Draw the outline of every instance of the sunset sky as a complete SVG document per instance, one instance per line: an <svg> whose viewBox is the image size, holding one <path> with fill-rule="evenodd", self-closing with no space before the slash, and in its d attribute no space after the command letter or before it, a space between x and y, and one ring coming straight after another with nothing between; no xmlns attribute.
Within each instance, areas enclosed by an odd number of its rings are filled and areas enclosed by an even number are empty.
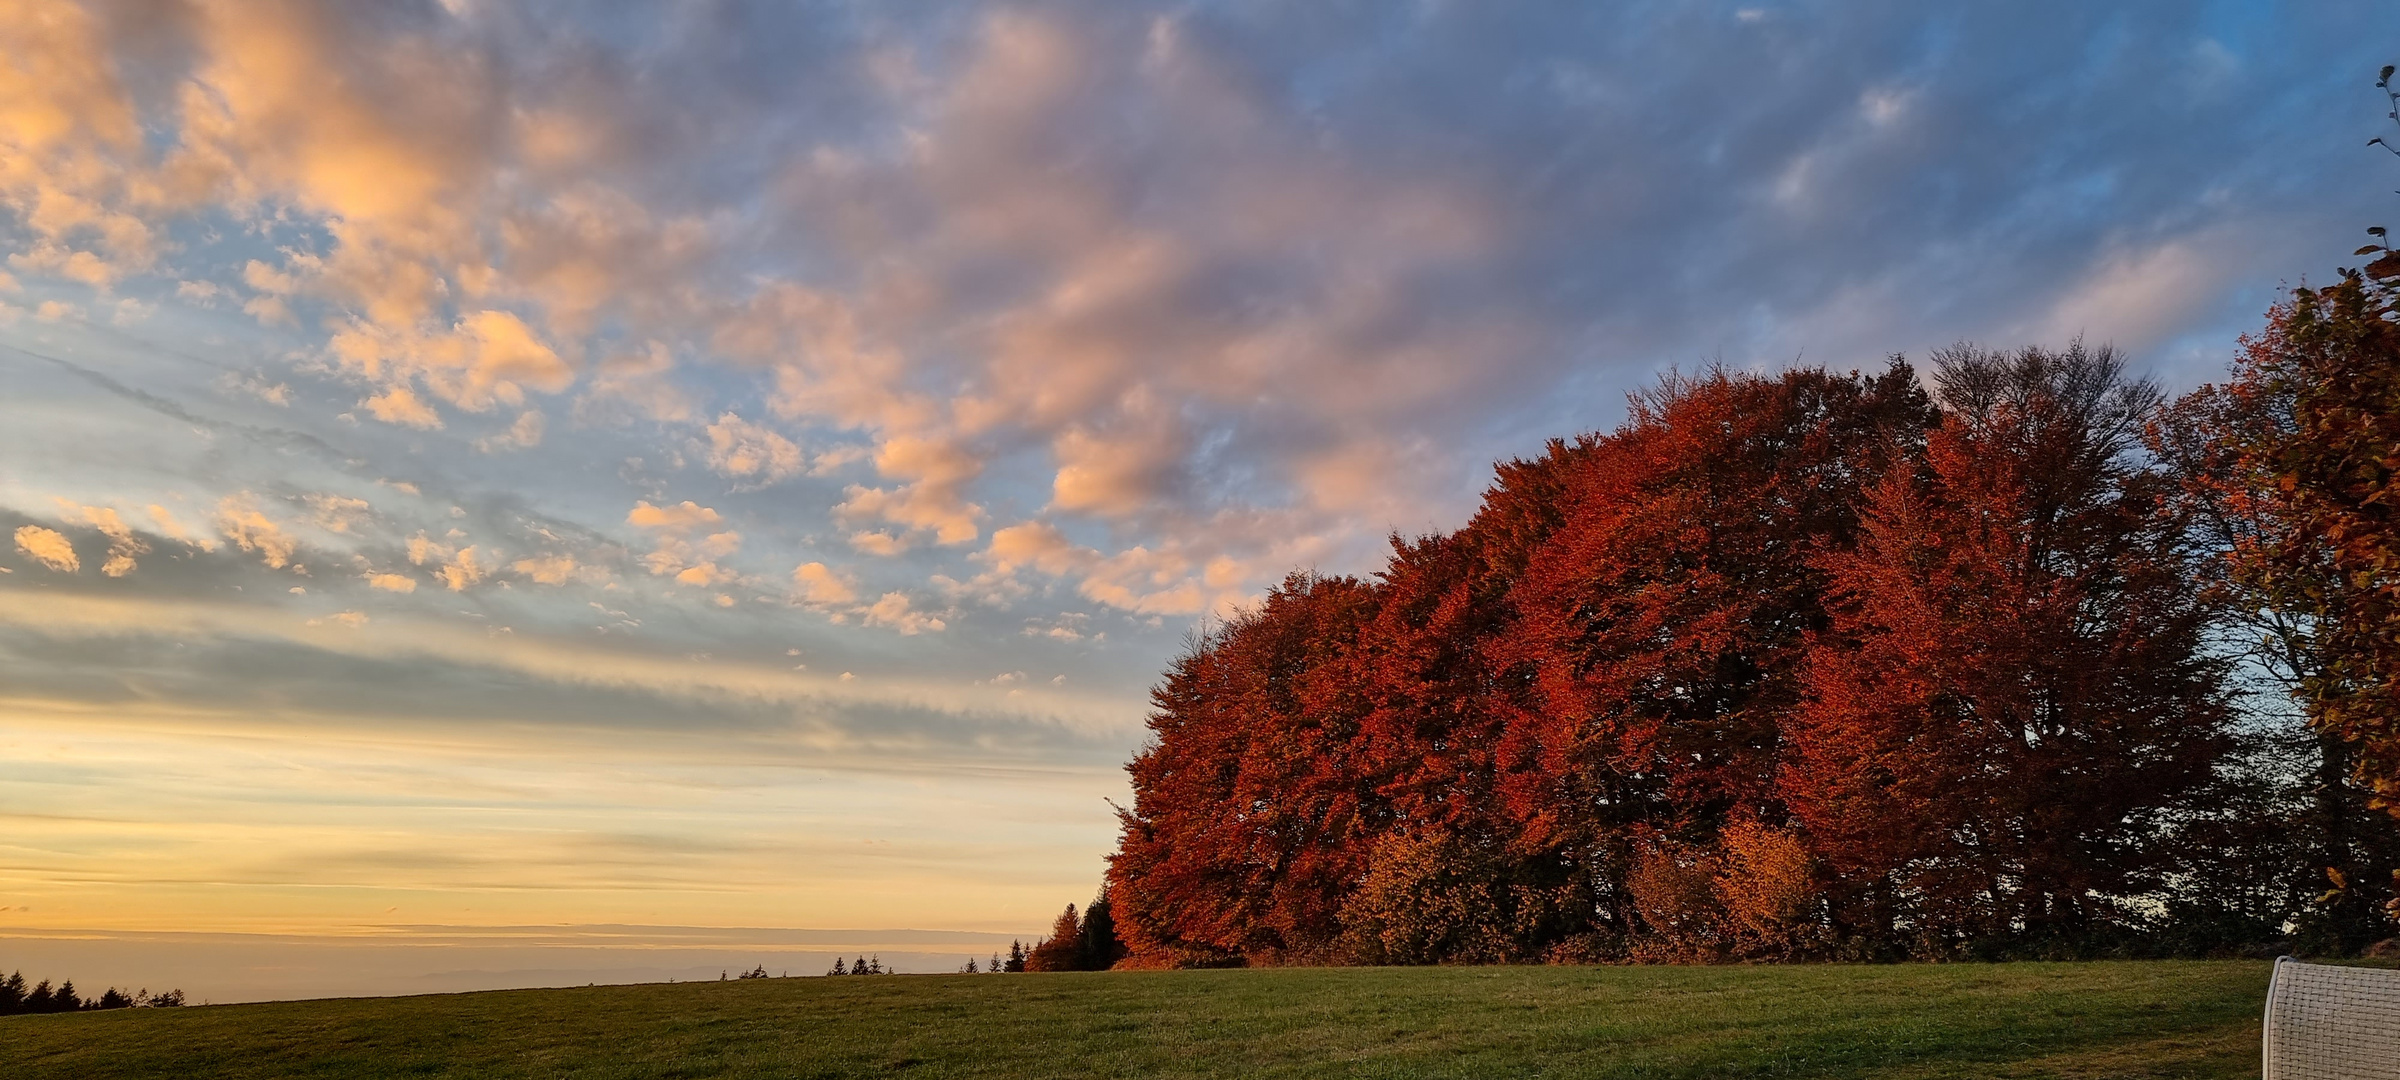
<svg viewBox="0 0 2400 1080"><path fill-rule="evenodd" d="M1624 395L1672 367L1868 366L1949 343L2113 342L2173 389L2211 379L2282 286L2331 276L2371 223L2400 223L2400 165L2363 144L2389 129L2373 70L2400 57L2400 9L2379 3L1889 4L570 4L0 1L0 797L0 965L97 983L164 963L125 942L447 943L489 928L615 925L609 947L671 950L695 928L1035 932L1097 886L1152 679L1190 633L1296 568L1367 571L1390 535L1457 527L1497 460L1622 418ZM320 984L256 974L227 996Z"/></svg>

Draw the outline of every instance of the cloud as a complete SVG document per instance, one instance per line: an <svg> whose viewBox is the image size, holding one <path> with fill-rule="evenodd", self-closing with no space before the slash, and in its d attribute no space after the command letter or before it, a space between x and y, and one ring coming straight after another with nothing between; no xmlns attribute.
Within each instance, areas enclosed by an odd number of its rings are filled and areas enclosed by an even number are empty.
<svg viewBox="0 0 2400 1080"><path fill-rule="evenodd" d="M744 420L734 413L727 411L705 429L709 439L706 455L709 466L723 476L754 480L761 485L774 483L802 473L804 467L802 451L795 443L770 429Z"/></svg>
<svg viewBox="0 0 2400 1080"><path fill-rule="evenodd" d="M684 533L721 524L724 519L717 511L688 500L676 505L661 507L652 505L646 500L641 500L626 516L627 523L640 528L676 533Z"/></svg>
<svg viewBox="0 0 2400 1080"><path fill-rule="evenodd" d="M563 585L579 576L579 571L591 571L599 568L580 567L576 559L570 555L546 554L516 561L511 567L516 573L539 584L555 586Z"/></svg>
<svg viewBox="0 0 2400 1080"><path fill-rule="evenodd" d="M385 423L422 429L440 429L445 425L437 412L417 396L413 388L406 383L396 383L387 387L384 392L361 400L359 404L377 419Z"/></svg>
<svg viewBox="0 0 2400 1080"><path fill-rule="evenodd" d="M460 549L437 569L436 573L451 591L459 592L484 580L490 569L479 560L476 546L470 545Z"/></svg>
<svg viewBox="0 0 2400 1080"><path fill-rule="evenodd" d="M652 532L655 548L641 560L654 576L671 576L677 583L706 587L734 581L738 576L715 561L738 551L743 538L734 530L708 531L725 521L717 511L687 500L678 505L655 506L643 499L627 516L627 523Z"/></svg>
<svg viewBox="0 0 2400 1080"><path fill-rule="evenodd" d="M221 498L214 518L217 529L225 538L244 551L257 553L268 567L280 569L290 565L298 549L298 542L258 509L256 497L247 491Z"/></svg>
<svg viewBox="0 0 2400 1080"><path fill-rule="evenodd" d="M14 534L16 548L20 553L58 573L75 573L80 569L80 563L71 543L63 534L43 527L28 525L17 528Z"/></svg>
<svg viewBox="0 0 2400 1080"><path fill-rule="evenodd" d="M367 575L368 585L373 589L404 594L414 592L418 584L415 578L402 574L385 572Z"/></svg>
<svg viewBox="0 0 2400 1080"><path fill-rule="evenodd" d="M667 344L649 339L636 351L614 353L594 368L585 393L574 405L578 418L605 419L627 412L656 422L680 422L689 420L697 411L691 395L676 384L671 375L677 363Z"/></svg>
<svg viewBox="0 0 2400 1080"><path fill-rule="evenodd" d="M546 429L545 416L539 411L530 409L521 413L507 430L495 435L477 439L474 444L477 450L487 453L529 448L540 445Z"/></svg>
<svg viewBox="0 0 2400 1080"><path fill-rule="evenodd" d="M318 527L333 533L350 533L354 527L371 519L371 506L366 500L329 493L315 493L304 496L302 501L310 508L314 522Z"/></svg>
<svg viewBox="0 0 2400 1080"><path fill-rule="evenodd" d="M439 419L428 419L431 410L414 396L419 383L434 396L470 413L486 412L498 406L523 407L527 390L560 393L574 382L575 371L514 312L483 309L463 315L451 330L431 333L391 329L356 320L333 336L327 347L345 370L384 389L366 405L380 420L417 427L437 427Z"/></svg>
<svg viewBox="0 0 2400 1080"><path fill-rule="evenodd" d="M964 486L983 471L980 459L957 445L938 439L904 436L887 438L876 451L875 464L884 476L909 481L903 486L891 489L853 485L845 489L846 500L836 508L837 519L883 521L932 533L937 542L946 545L962 544L976 539L984 510L964 497Z"/></svg>
<svg viewBox="0 0 2400 1080"><path fill-rule="evenodd" d="M69 522L85 524L97 529L110 540L108 556L102 567L103 574L110 577L125 577L137 569L137 558L151 551L149 544L138 536L113 508L78 505L70 500L58 499L63 519Z"/></svg>
<svg viewBox="0 0 2400 1080"><path fill-rule="evenodd" d="M1031 568L1052 576L1065 576L1086 569L1097 557L1097 552L1074 545L1055 525L1032 520L995 531L982 557L997 572L1007 574L1022 568Z"/></svg>
<svg viewBox="0 0 2400 1080"><path fill-rule="evenodd" d="M810 562L799 565L792 574L796 595L802 602L814 605L846 605L856 598L856 588L821 562Z"/></svg>
<svg viewBox="0 0 2400 1080"><path fill-rule="evenodd" d="M144 509L157 527L160 534L170 539L207 551L213 552L219 544L215 539L194 535L166 506L151 504Z"/></svg>
<svg viewBox="0 0 2400 1080"><path fill-rule="evenodd" d="M886 592L873 604L861 609L857 612L866 624L893 629L906 637L926 632L940 632L946 629L945 620L915 610L909 597L902 592Z"/></svg>

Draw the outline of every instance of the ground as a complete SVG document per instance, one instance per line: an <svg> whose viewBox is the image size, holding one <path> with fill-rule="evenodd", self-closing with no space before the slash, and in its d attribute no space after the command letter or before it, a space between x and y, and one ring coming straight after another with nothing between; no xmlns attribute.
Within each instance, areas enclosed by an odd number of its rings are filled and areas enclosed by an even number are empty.
<svg viewBox="0 0 2400 1080"><path fill-rule="evenodd" d="M1257 970L781 979L314 1001L0 1018L0 1059L9 1078L465 1077L1230 1077L2255 1077L2260 1019L2270 966L2260 962L2106 962L2061 964L1647 968L1565 967Z"/></svg>

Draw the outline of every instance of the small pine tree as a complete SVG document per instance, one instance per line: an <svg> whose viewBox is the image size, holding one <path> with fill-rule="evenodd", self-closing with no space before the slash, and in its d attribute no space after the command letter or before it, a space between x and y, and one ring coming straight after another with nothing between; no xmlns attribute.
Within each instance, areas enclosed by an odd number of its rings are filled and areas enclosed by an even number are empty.
<svg viewBox="0 0 2400 1080"><path fill-rule="evenodd" d="M987 973L1003 973L1005 969L1000 954L996 951L991 955L989 963L986 969Z"/></svg>
<svg viewBox="0 0 2400 1080"><path fill-rule="evenodd" d="M880 962L879 956L875 956L870 958L869 965L869 974L878 975L887 974Z"/></svg>
<svg viewBox="0 0 2400 1080"><path fill-rule="evenodd" d="M1026 950L1021 941L1012 941L1010 952L1005 965L1005 971L1012 973L1020 973L1026 971Z"/></svg>
<svg viewBox="0 0 2400 1080"><path fill-rule="evenodd" d="M8 1015L24 1011L27 992L26 984L20 971L0 980L0 1015Z"/></svg>
<svg viewBox="0 0 2400 1080"><path fill-rule="evenodd" d="M843 959L837 956L832 967L827 974L830 976L840 976L848 974L845 962Z"/></svg>
<svg viewBox="0 0 2400 1080"><path fill-rule="evenodd" d="M84 1008L85 1003L78 995L71 980L64 980L54 993L51 1004L51 1010L55 1012L72 1012Z"/></svg>
<svg viewBox="0 0 2400 1080"><path fill-rule="evenodd" d="M870 974L867 959L862 956L854 959L852 966L851 973L855 975L861 975Z"/></svg>
<svg viewBox="0 0 2400 1080"><path fill-rule="evenodd" d="M105 990L95 1006L100 1010L130 1008L134 1003L132 998L113 986Z"/></svg>
<svg viewBox="0 0 2400 1080"><path fill-rule="evenodd" d="M977 959L971 957L966 960L964 967L961 969L961 973L972 974L978 973Z"/></svg>
<svg viewBox="0 0 2400 1080"><path fill-rule="evenodd" d="M54 1011L53 1007L55 995L49 981L45 979L36 985L25 997L23 1011L29 1013L46 1013Z"/></svg>

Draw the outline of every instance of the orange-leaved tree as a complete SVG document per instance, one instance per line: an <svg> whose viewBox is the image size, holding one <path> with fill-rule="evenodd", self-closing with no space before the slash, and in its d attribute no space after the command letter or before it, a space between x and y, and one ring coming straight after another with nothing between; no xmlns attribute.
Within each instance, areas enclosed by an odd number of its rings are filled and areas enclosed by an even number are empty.
<svg viewBox="0 0 2400 1080"><path fill-rule="evenodd" d="M1949 955L1973 943L2025 942L2062 949L2136 918L2115 900L2156 888L2173 864L2165 841L2177 816L2203 806L2230 743L2222 661L2205 648L2209 611L2183 574L2182 530L2167 477L2136 455L2139 434L2159 402L2154 386L2126 379L2113 352L2077 346L2061 352L1952 350L1939 357L1936 378L1945 412L1920 464L1903 460L1874 489L1859 544L1818 559L1833 577L1832 625L1813 641L1781 790L1838 878L1837 917L1847 932L1910 940L1920 954Z"/></svg>

